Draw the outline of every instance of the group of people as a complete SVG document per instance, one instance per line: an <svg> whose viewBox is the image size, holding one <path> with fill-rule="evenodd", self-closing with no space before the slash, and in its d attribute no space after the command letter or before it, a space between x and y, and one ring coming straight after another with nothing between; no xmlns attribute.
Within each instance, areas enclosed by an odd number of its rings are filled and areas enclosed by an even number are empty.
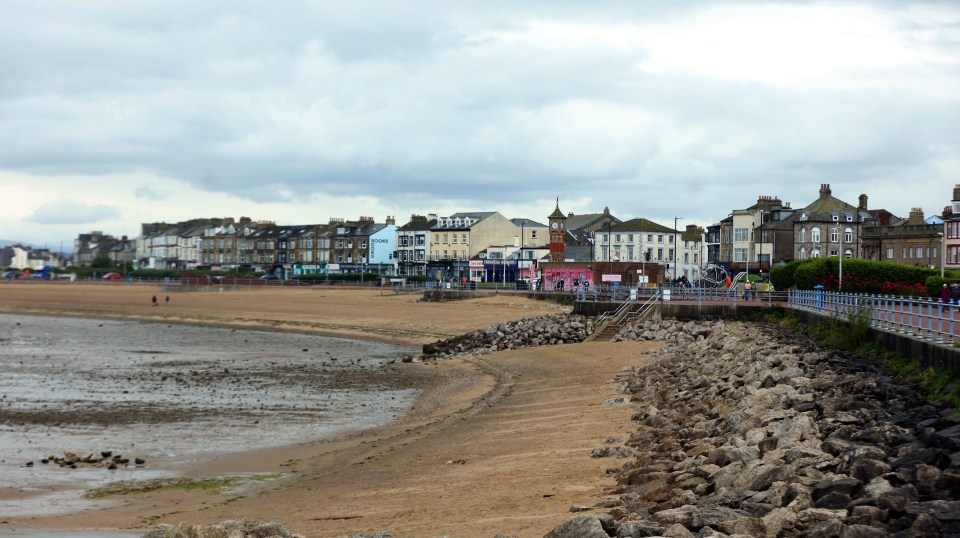
<svg viewBox="0 0 960 538"><path fill-rule="evenodd" d="M948 284L944 283L941 292L941 301L945 304L951 304L956 305L960 304L960 286L955 281L953 284L948 286Z"/></svg>
<svg viewBox="0 0 960 538"><path fill-rule="evenodd" d="M156 295L152 296L152 303L153 307L158 305L158 300ZM170 297L168 294L165 299L165 304L169 306L171 302Z"/></svg>

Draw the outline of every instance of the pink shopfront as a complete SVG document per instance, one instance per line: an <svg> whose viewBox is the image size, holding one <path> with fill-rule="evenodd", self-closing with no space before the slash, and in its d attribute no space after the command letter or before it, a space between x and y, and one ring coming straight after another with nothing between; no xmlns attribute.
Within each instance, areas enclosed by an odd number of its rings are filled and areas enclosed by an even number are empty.
<svg viewBox="0 0 960 538"><path fill-rule="evenodd" d="M595 272L592 267L584 265L584 267L549 267L549 265L580 265L578 264L543 264L542 274L543 278L543 289L549 291L572 291L575 287L579 287L586 283L593 287L595 282Z"/></svg>

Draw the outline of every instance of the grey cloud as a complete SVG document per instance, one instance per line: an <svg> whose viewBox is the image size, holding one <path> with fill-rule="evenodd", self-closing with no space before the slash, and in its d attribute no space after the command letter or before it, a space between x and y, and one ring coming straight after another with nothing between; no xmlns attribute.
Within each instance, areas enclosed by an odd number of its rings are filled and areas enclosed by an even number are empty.
<svg viewBox="0 0 960 538"><path fill-rule="evenodd" d="M45 225L86 225L118 218L121 214L117 208L104 205L89 205L70 202L59 202L42 206L33 212L27 219L28 221Z"/></svg>
<svg viewBox="0 0 960 538"><path fill-rule="evenodd" d="M694 76L648 74L636 67L647 53L599 48L561 50L466 39L477 31L514 30L535 19L620 23L676 19L710 2L562 2L502 1L467 6L437 1L411 5L382 2L286 2L282 10L258 2L200 3L181 1L160 4L108 2L77 8L44 1L17 4L0 22L0 63L11 68L0 87L0 167L52 174L146 171L183 180L203 190L228 192L258 202L282 202L316 194L373 196L385 200L452 200L474 208L489 208L523 199L590 197L621 212L673 219L667 201L650 202L650 193L669 187L695 213L723 217L732 205L744 205L761 193L808 201L820 183L851 185L936 168L935 163L958 153L958 104L902 90L786 90L745 83L718 82ZM612 117L566 118L567 105L578 102L610 107ZM649 124L618 121L618 113L654 118ZM153 199L161 192L142 186L136 196Z"/></svg>

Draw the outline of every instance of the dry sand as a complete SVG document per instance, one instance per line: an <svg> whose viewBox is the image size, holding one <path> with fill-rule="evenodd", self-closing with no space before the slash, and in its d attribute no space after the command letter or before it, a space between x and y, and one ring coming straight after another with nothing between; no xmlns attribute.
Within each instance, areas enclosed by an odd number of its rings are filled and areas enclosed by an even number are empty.
<svg viewBox="0 0 960 538"><path fill-rule="evenodd" d="M598 503L602 489L612 484L604 469L620 464L614 459L590 459L590 452L612 435L624 439L631 430L631 407L602 406L603 401L617 396L612 380L622 367L643 364L642 350L657 344L625 342L616 344L595 343L534 348L447 361L402 365L401 372L425 392L404 419L375 429L286 448L220 456L189 471L188 476L207 477L243 473L288 473L286 478L219 495L179 490L119 496L111 507L47 518L3 517L2 528L141 528L182 521L203 524L238 518L275 521L309 537L325 537L387 529L399 536L541 536L572 516L569 507ZM0 283L0 311L240 326L370 338L419 345L505 320L567 310L557 305L506 295L445 303L420 303L418 295L380 295L380 291L319 288L174 293L170 307L162 304L166 292L157 287L107 284L33 283ZM156 293L162 305L152 307L150 297Z"/></svg>

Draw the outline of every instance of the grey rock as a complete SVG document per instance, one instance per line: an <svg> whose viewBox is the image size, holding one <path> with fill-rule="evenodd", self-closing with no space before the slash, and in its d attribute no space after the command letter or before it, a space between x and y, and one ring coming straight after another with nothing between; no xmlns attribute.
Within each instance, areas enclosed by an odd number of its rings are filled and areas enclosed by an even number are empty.
<svg viewBox="0 0 960 538"><path fill-rule="evenodd" d="M603 526L599 517L595 516L577 516L572 519L558 526L546 534L544 538L609 538L610 534L605 531Z"/></svg>
<svg viewBox="0 0 960 538"><path fill-rule="evenodd" d="M639 521L628 521L620 525L616 534L616 538L641 538L661 535L667 530L663 526L655 522L643 520Z"/></svg>

